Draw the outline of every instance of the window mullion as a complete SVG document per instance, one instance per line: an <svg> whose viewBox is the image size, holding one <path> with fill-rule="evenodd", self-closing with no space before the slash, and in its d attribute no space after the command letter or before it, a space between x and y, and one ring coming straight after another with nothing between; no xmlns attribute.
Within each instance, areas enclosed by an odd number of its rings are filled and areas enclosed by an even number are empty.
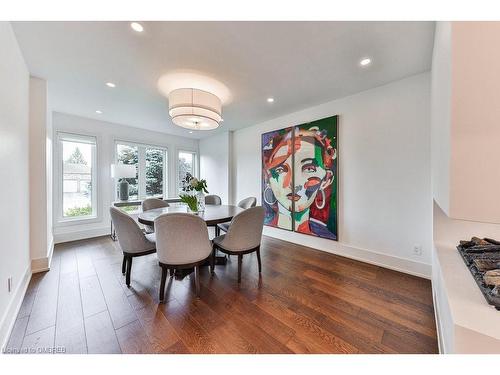
<svg viewBox="0 0 500 375"><path fill-rule="evenodd" d="M139 182L138 181L139 192L138 190L139 199L145 199L146 197L146 148L142 146L138 146L138 174Z"/></svg>

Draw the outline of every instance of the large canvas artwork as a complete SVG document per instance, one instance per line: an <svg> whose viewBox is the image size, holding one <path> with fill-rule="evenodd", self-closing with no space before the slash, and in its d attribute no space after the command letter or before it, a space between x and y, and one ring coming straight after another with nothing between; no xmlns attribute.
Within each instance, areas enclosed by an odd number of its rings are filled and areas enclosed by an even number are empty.
<svg viewBox="0 0 500 375"><path fill-rule="evenodd" d="M327 118L263 134L262 139L262 201L266 211L265 224L271 226L328 239L337 240L337 135L338 115Z"/></svg>

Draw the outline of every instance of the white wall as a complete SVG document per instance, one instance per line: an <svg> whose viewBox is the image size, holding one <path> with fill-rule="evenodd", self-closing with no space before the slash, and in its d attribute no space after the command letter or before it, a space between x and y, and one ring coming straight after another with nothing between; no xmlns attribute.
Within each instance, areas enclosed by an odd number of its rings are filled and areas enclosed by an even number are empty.
<svg viewBox="0 0 500 375"><path fill-rule="evenodd" d="M29 221L29 160L28 156L29 92L29 73L9 22L0 22L0 43L2 54L0 61L0 157L1 162L0 173L0 205L1 209L0 220L0 347L4 346L21 302L30 276ZM8 277L13 277L13 287L10 294L7 289L7 281Z"/></svg>
<svg viewBox="0 0 500 375"><path fill-rule="evenodd" d="M50 133L49 114L47 98L48 98L47 81L31 76L30 84L29 142L30 176L30 250L33 272L49 270L53 246L52 229L52 207L51 174L52 167L49 154L51 150Z"/></svg>
<svg viewBox="0 0 500 375"><path fill-rule="evenodd" d="M434 199L445 212L449 215L450 209L450 183L451 127L451 116L450 112L451 98L451 22L437 22L435 32L434 46L432 60L431 85L431 149L432 171L432 186Z"/></svg>
<svg viewBox="0 0 500 375"><path fill-rule="evenodd" d="M332 241L266 227L265 234L330 252L336 253L392 268L430 277L432 230L432 213L430 157L430 73L424 73L348 97L333 101L234 132L233 143L235 194L236 201L250 195L260 198L261 164L260 147L261 133L337 114L339 115L339 242ZM422 246L422 256L414 255L413 248L416 243Z"/></svg>
<svg viewBox="0 0 500 375"><path fill-rule="evenodd" d="M168 148L168 191L169 197L177 197L176 185L177 181L177 156L179 150L198 152L198 140L174 136L164 133L155 132L123 125L110 123L72 115L54 112L52 116L53 120L54 142L56 142L56 132L61 131L78 134L95 136L97 140L97 183L98 219L75 223L57 223L58 200L57 195L58 186L56 166L57 161L54 157L54 239L55 243L108 234L110 230L110 223L109 208L110 204L115 198L114 182L110 175L110 165L115 161L115 141L119 140L160 146ZM54 149L58 148L54 144Z"/></svg>
<svg viewBox="0 0 500 375"><path fill-rule="evenodd" d="M230 147L232 136L232 132L223 132L207 138L201 139L199 142L200 164L200 177L207 180L208 190L210 194L215 194L221 197L223 204L227 204L231 203L230 182Z"/></svg>

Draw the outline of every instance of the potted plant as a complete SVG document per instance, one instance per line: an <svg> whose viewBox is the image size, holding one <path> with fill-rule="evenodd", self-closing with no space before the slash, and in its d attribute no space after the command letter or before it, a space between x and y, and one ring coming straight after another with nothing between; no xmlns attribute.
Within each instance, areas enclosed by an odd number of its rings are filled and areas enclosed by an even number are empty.
<svg viewBox="0 0 500 375"><path fill-rule="evenodd" d="M186 176L182 182L183 185L182 190L187 194L181 194L180 197L182 202L186 203L191 211L196 212L203 212L205 209L205 198L204 193L208 193L207 187L207 183L205 179L200 180L195 177L193 177L190 173L186 173ZM196 195L188 194L195 192L196 190Z"/></svg>

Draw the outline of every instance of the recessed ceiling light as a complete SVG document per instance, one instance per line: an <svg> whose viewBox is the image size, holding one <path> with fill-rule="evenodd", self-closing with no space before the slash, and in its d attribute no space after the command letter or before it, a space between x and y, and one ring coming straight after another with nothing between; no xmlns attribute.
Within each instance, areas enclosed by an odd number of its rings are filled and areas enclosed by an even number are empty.
<svg viewBox="0 0 500 375"><path fill-rule="evenodd" d="M269 103L273 103L274 102L274 98L270 97L268 98L267 99L268 104Z"/></svg>
<svg viewBox="0 0 500 375"><path fill-rule="evenodd" d="M370 64L371 64L371 59L369 58L363 58L362 61L361 59L359 64L362 66L366 66Z"/></svg>
<svg viewBox="0 0 500 375"><path fill-rule="evenodd" d="M100 110L99 110L94 111L98 114L101 114L104 113Z"/></svg>
<svg viewBox="0 0 500 375"><path fill-rule="evenodd" d="M136 22L132 22L130 25L133 30L137 32L143 32L144 28L140 23Z"/></svg>
<svg viewBox="0 0 500 375"><path fill-rule="evenodd" d="M189 131L189 134L192 134L193 132L194 131Z"/></svg>
<svg viewBox="0 0 500 375"><path fill-rule="evenodd" d="M106 85L111 88L115 88L116 86L117 85L111 82L107 82Z"/></svg>

